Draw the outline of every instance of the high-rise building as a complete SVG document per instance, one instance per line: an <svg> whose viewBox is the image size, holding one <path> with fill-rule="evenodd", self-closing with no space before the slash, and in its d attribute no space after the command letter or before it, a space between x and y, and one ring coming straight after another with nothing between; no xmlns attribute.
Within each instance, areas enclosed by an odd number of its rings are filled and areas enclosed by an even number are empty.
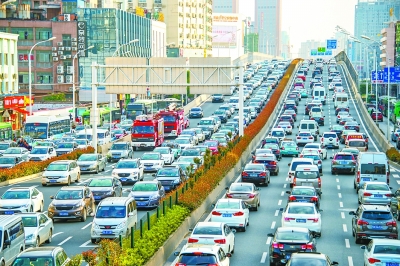
<svg viewBox="0 0 400 266"><path fill-rule="evenodd" d="M239 0L213 0L213 13L239 13Z"/></svg>
<svg viewBox="0 0 400 266"><path fill-rule="evenodd" d="M290 57L291 49L292 47L290 43L290 37L288 33L289 32L283 31L281 33L281 56L285 59L291 58Z"/></svg>
<svg viewBox="0 0 400 266"><path fill-rule="evenodd" d="M395 23L390 23L388 27L384 28L381 30L381 34L382 38L380 40L382 45L380 47L381 52L380 55L381 60L380 65L382 68L395 65Z"/></svg>
<svg viewBox="0 0 400 266"><path fill-rule="evenodd" d="M258 32L259 36L259 52L273 54L271 55L280 56L281 54L281 13L282 9L281 0L255 0L255 20L254 29Z"/></svg>

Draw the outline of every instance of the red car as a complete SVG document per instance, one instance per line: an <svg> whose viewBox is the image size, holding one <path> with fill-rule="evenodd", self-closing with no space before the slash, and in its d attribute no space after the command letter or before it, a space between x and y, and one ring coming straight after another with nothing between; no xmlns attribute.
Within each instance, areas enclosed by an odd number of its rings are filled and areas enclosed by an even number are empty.
<svg viewBox="0 0 400 266"><path fill-rule="evenodd" d="M211 151L213 156L214 155L215 155L219 153L218 149L219 145L219 142L216 140L206 140L203 145L208 147Z"/></svg>
<svg viewBox="0 0 400 266"><path fill-rule="evenodd" d="M305 75L297 75L297 78L301 78L304 82L306 79Z"/></svg>
<svg viewBox="0 0 400 266"><path fill-rule="evenodd" d="M371 118L375 121L383 122L383 114L380 112L372 112L371 114Z"/></svg>

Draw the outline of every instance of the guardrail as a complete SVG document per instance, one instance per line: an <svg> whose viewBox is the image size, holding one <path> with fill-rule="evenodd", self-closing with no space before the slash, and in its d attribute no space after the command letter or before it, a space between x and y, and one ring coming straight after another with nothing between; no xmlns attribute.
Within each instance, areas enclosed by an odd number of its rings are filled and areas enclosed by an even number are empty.
<svg viewBox="0 0 400 266"><path fill-rule="evenodd" d="M357 89L358 92L359 90L359 85L361 84L358 84L359 80L358 74L356 70L353 65L349 59L347 55L343 50L342 52L341 52L335 56L336 61L339 62L339 61L343 62L346 66L349 73Z"/></svg>
<svg viewBox="0 0 400 266"><path fill-rule="evenodd" d="M349 60L347 56L344 52L342 52L335 56L337 62L343 67L344 73L346 77L350 84L349 84L351 91L354 96L354 102L358 109L356 109L360 112L360 116L364 118L363 120L366 124L366 128L370 128L369 129L376 140L379 147L385 152L394 146L387 140L387 136L385 136L375 122L371 117L366 108L359 92L357 84L354 80L355 77L358 82L358 75L354 75L354 68Z"/></svg>

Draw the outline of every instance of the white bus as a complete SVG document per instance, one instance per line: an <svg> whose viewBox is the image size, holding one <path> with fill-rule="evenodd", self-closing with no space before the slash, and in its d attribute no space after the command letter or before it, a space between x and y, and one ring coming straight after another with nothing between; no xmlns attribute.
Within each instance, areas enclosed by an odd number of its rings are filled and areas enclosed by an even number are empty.
<svg viewBox="0 0 400 266"><path fill-rule="evenodd" d="M25 135L30 137L34 139L43 140L49 139L60 138L66 133L71 132L71 122L69 116L37 116L29 116L26 118L25 129Z"/></svg>

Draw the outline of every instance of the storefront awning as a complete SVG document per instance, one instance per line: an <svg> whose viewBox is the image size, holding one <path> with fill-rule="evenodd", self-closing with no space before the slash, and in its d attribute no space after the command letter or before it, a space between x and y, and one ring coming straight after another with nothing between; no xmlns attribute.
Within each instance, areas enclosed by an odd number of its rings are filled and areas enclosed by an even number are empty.
<svg viewBox="0 0 400 266"><path fill-rule="evenodd" d="M16 107L12 107L14 108L10 108L13 110L20 113L25 114L29 114L29 110L28 112L27 110Z"/></svg>

